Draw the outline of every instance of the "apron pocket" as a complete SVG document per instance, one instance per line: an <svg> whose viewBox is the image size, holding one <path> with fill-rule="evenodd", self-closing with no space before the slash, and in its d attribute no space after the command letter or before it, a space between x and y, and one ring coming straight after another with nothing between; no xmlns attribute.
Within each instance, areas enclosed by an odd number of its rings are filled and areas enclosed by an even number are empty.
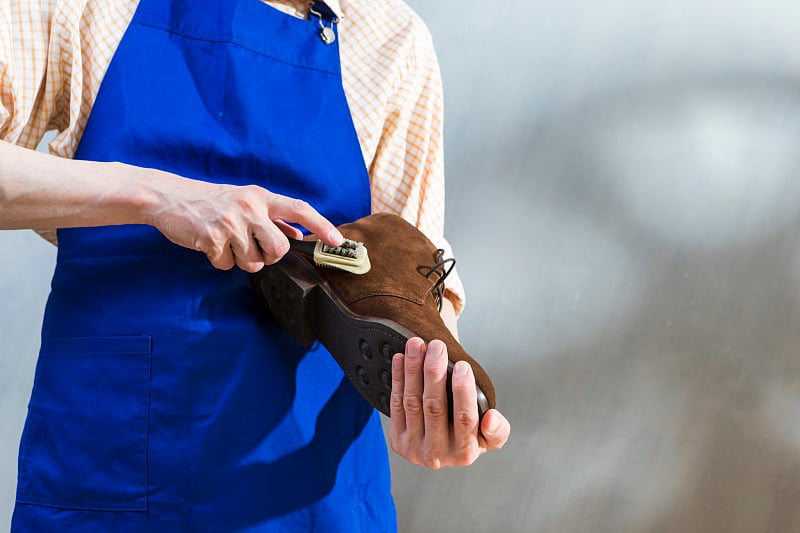
<svg viewBox="0 0 800 533"><path fill-rule="evenodd" d="M150 377L151 339L147 335L146 336L47 338L43 340L29 410L21 443L17 502L75 509L129 511L146 511L147 465L146 458Z"/></svg>

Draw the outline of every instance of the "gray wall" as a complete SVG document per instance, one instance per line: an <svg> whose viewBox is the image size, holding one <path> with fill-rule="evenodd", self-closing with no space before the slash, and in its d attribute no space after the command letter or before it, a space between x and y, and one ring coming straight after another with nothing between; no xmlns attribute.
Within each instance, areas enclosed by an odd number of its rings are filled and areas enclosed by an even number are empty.
<svg viewBox="0 0 800 533"><path fill-rule="evenodd" d="M483 458L471 469L431 472L393 460L401 529L406 532L493 531L613 532L674 531L800 531L800 377L800 150L800 4L786 0L641 2L630 0L412 2L434 33L445 81L447 125L448 229L469 294L469 306L461 321L463 343L486 365L498 389L500 407L512 421L512 438L503 452ZM0 232L0 421L0 525L8 522L13 496L16 449L32 378L39 323L54 253L29 232Z"/></svg>
<svg viewBox="0 0 800 533"><path fill-rule="evenodd" d="M485 362L497 385L500 405L512 422L512 437L505 450L467 470L430 473L395 461L396 496L404 531L458 531L615 532L628 531L800 531L800 288L800 6L797 2L689 0L662 2L617 0L412 2L432 29L445 80L447 124L448 229L471 300L461 323L463 343Z"/></svg>
<svg viewBox="0 0 800 533"><path fill-rule="evenodd" d="M39 344L39 330L45 302L49 288L50 275L55 261L55 248L30 231L0 231L0 530L7 530L13 508L16 480L18 447L32 385L34 367Z"/></svg>

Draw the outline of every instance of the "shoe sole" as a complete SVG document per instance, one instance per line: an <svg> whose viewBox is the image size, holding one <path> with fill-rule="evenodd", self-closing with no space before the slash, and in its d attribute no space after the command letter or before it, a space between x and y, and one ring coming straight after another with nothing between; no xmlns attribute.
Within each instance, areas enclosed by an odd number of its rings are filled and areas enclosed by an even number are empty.
<svg viewBox="0 0 800 533"><path fill-rule="evenodd" d="M302 346L309 347L317 340L331 353L350 381L365 400L386 416L390 416L391 378L391 362L395 353L404 353L407 340L418 335L396 322L383 318L363 316L353 313L307 260L290 252L279 262L265 268L251 279L258 294L283 329ZM453 421L451 377L454 363L449 360L446 382L450 420ZM476 387L478 410L481 419L489 407L488 400L480 387Z"/></svg>

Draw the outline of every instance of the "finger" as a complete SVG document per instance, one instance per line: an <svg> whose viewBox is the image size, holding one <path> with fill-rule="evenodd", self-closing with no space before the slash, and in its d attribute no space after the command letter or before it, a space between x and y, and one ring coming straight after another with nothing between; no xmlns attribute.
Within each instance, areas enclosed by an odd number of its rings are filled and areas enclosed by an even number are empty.
<svg viewBox="0 0 800 533"><path fill-rule="evenodd" d="M454 366L452 377L453 403L454 444L458 465L465 466L471 464L479 456L478 435L478 425L479 421L476 386L473 373L469 364L464 361L459 361Z"/></svg>
<svg viewBox="0 0 800 533"><path fill-rule="evenodd" d="M273 221L280 231L285 235L290 238L294 239L299 240L303 238L303 233L298 229L294 227L279 219L273 220Z"/></svg>
<svg viewBox="0 0 800 533"><path fill-rule="evenodd" d="M233 252L236 265L247 272L256 272L260 270L264 267L264 259L260 248L254 237L248 233L246 239L238 236L234 237L231 241L231 247Z"/></svg>
<svg viewBox="0 0 800 533"><path fill-rule="evenodd" d="M405 432L406 426L405 412L403 406L404 376L404 355L399 353L394 355L392 362L392 382L390 406L390 430L391 434L398 436ZM395 449L398 453L400 451Z"/></svg>
<svg viewBox="0 0 800 533"><path fill-rule="evenodd" d="M485 441L488 450L497 450L503 447L510 435L510 423L500 412L495 409L491 409L485 413L481 423L481 432Z"/></svg>
<svg viewBox="0 0 800 533"><path fill-rule="evenodd" d="M425 437L428 442L432 461L433 457L440 456L448 452L450 435L448 416L448 401L446 388L447 366L448 362L446 346L439 340L433 340L428 345L423 366L424 383L423 398L423 408ZM442 464L427 464L431 468L437 469Z"/></svg>
<svg viewBox="0 0 800 533"><path fill-rule="evenodd" d="M207 253L207 256L212 265L216 268L222 270L230 270L235 264L234 256L229 243L225 241L225 243Z"/></svg>
<svg viewBox="0 0 800 533"><path fill-rule="evenodd" d="M272 221L267 221L252 228L254 237L260 250L262 258L265 264L273 264L280 260L289 250L289 243L287 238Z"/></svg>
<svg viewBox="0 0 800 533"><path fill-rule="evenodd" d="M425 345L422 339L414 337L406 343L404 362L404 378L403 405L406 421L406 426L409 442L420 444L424 438L423 393L423 362L425 351Z"/></svg>
<svg viewBox="0 0 800 533"><path fill-rule="evenodd" d="M334 225L315 210L311 205L304 201L280 195L272 195L269 205L270 218L277 218L287 222L298 223L316 235L326 243L332 246L338 246L343 243L344 238Z"/></svg>

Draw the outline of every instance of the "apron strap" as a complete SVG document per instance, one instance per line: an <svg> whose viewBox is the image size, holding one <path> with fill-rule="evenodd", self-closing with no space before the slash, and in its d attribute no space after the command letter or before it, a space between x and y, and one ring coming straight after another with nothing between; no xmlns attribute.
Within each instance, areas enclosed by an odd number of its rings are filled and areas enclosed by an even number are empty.
<svg viewBox="0 0 800 533"><path fill-rule="evenodd" d="M333 43L336 39L336 34L333 28L339 21L338 17L334 11L324 2L321 0L315 0L313 4L310 4L310 16L315 16L319 18L319 22L320 30L319 35L324 44L328 45ZM325 25L326 20L331 25L329 26Z"/></svg>

